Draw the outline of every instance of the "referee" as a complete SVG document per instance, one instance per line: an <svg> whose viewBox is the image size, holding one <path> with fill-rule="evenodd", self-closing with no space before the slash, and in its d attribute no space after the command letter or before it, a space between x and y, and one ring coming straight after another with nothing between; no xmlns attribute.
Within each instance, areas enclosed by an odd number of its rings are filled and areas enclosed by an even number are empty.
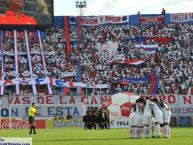
<svg viewBox="0 0 193 145"><path fill-rule="evenodd" d="M36 134L35 127L35 123L34 116L37 112L36 108L35 107L35 103L31 103L33 104L29 107L28 111L28 115L30 127L30 131L29 134L32 134L32 130L33 130L33 134Z"/></svg>

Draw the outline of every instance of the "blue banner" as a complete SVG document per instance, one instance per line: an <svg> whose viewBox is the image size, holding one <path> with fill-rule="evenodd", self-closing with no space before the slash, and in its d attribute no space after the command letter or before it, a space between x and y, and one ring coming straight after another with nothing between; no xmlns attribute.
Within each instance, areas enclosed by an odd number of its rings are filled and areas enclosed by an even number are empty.
<svg viewBox="0 0 193 145"><path fill-rule="evenodd" d="M128 77L125 78L114 80L114 83L147 83L150 79L150 77L148 76L141 78L126 78Z"/></svg>

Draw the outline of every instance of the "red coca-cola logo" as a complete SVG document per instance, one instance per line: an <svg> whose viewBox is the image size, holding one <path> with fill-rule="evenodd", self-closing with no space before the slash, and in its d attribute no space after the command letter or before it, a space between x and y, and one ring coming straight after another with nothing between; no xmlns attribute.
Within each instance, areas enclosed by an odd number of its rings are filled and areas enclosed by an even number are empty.
<svg viewBox="0 0 193 145"><path fill-rule="evenodd" d="M18 120L12 119L11 126L11 128L16 129L27 129L29 128L29 124L28 121L24 120ZM45 129L46 127L46 121L44 120L37 120L35 121L36 125L36 128L39 129ZM1 128L4 129L9 129L10 125L10 120L8 119L5 119L1 120Z"/></svg>
<svg viewBox="0 0 193 145"><path fill-rule="evenodd" d="M29 125L27 121L23 120L12 120L11 125L10 122L9 120L2 120L1 123L1 128L3 129L7 129L11 126L11 128L16 129L25 129L29 128Z"/></svg>

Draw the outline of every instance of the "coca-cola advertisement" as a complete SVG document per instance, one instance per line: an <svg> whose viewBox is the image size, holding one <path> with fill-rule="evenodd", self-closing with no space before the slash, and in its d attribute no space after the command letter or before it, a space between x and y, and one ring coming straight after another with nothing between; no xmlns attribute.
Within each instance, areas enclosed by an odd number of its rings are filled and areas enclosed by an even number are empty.
<svg viewBox="0 0 193 145"><path fill-rule="evenodd" d="M4 119L2 120L1 121L1 129L9 129L11 125L12 130L13 129L27 129L29 128L29 124L27 120L18 120L12 119L10 124L10 120L8 119ZM44 120L36 120L35 122L36 124L36 128L39 129L45 129L46 127L46 121Z"/></svg>

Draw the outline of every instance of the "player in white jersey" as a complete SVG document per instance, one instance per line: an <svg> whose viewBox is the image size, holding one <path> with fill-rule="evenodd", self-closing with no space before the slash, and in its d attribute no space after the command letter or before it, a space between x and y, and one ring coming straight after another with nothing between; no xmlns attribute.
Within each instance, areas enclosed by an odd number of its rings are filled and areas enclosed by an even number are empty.
<svg viewBox="0 0 193 145"><path fill-rule="evenodd" d="M150 136L150 132L149 129L150 131L150 127L152 120L151 122L152 118L152 114L151 111L153 103L150 101L148 97L146 97L146 100L144 104L144 108L143 121L143 130L144 138L148 138Z"/></svg>
<svg viewBox="0 0 193 145"><path fill-rule="evenodd" d="M163 129L163 137L168 138L170 138L170 126L169 125L171 116L171 112L168 106L164 101L160 101L159 104L161 110L163 114L163 124L161 125Z"/></svg>
<svg viewBox="0 0 193 145"><path fill-rule="evenodd" d="M129 120L129 126L130 124L129 130L130 136L129 134L130 138L134 138L135 136L135 121L134 120L135 116L136 106L135 105L137 104L133 104L131 107L130 111Z"/></svg>
<svg viewBox="0 0 193 145"><path fill-rule="evenodd" d="M161 135L161 129L160 125L163 124L163 116L162 112L159 107L158 104L158 99L157 98L153 98L152 100L153 104L153 112L155 116L155 130L157 135L156 136L158 139Z"/></svg>
<svg viewBox="0 0 193 145"><path fill-rule="evenodd" d="M136 110L135 114L136 114L134 119L135 123L135 138L139 138L142 137L143 129L143 104L144 100L141 98L140 98L136 100Z"/></svg>
<svg viewBox="0 0 193 145"><path fill-rule="evenodd" d="M152 138L155 138L155 118L153 113L152 118L152 120L150 128L151 128L152 132Z"/></svg>

